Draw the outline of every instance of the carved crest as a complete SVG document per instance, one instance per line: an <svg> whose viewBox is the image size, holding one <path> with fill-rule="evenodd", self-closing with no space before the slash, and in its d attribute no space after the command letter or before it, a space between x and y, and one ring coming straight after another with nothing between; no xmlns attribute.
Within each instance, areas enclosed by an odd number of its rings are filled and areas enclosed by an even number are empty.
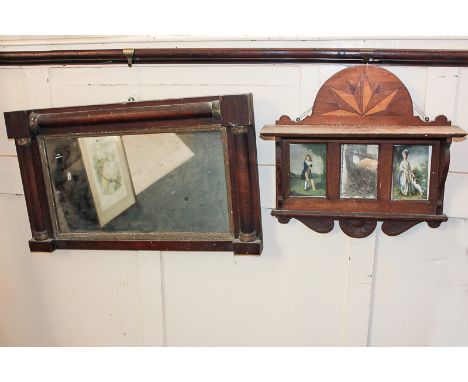
<svg viewBox="0 0 468 382"><path fill-rule="evenodd" d="M282 116L276 124L323 125L346 125L379 126L385 125L398 126L447 125L451 125L446 119L440 118L433 122L427 122L413 115L413 105L411 97L405 85L391 72L378 66L358 65L340 71L331 77L323 84L318 92L313 106L311 115L298 122L292 120L287 116Z"/></svg>
<svg viewBox="0 0 468 382"><path fill-rule="evenodd" d="M394 75L385 69L378 67L362 65L343 70L336 74L326 81L318 93L313 108L312 115L331 116L412 116L413 110L411 97L403 83Z"/></svg>

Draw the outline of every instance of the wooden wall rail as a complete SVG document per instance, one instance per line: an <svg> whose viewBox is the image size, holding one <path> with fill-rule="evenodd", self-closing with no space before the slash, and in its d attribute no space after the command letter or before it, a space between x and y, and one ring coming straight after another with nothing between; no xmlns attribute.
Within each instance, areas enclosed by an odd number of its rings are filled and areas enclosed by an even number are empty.
<svg viewBox="0 0 468 382"><path fill-rule="evenodd" d="M92 50L76 50L0 52L0 66L44 65L105 64L126 64L130 58L132 64L191 64L195 63L212 64L247 63L357 63L433 66L468 66L468 50L433 50L367 49L319 49L297 48L290 49L270 48L181 48L183 49L174 48L170 49L136 49L130 54L124 54L124 49Z"/></svg>

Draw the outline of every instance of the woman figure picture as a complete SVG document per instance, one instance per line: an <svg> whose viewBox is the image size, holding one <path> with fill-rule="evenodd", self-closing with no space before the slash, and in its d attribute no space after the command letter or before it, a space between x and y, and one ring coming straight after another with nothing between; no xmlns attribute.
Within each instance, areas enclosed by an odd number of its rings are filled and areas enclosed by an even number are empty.
<svg viewBox="0 0 468 382"><path fill-rule="evenodd" d="M405 196L416 194L416 190L422 196L423 192L421 185L417 181L415 176L411 168L411 166L408 160L409 155L409 151L405 148L402 152L403 159L400 164L399 184L400 192Z"/></svg>
<svg viewBox="0 0 468 382"><path fill-rule="evenodd" d="M301 179L304 180L304 190L306 191L310 189L311 188L315 191L316 189L314 181L312 178L312 158L310 154L306 154L305 157L303 164L303 170L301 175Z"/></svg>

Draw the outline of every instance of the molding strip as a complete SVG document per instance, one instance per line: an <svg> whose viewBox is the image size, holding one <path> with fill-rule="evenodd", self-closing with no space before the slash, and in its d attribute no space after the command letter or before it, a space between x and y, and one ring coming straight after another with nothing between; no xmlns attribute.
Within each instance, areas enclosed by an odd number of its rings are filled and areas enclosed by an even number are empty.
<svg viewBox="0 0 468 382"><path fill-rule="evenodd" d="M213 101L211 102L185 103L170 105L143 106L137 107L125 107L123 104L121 108L101 108L94 110L78 111L54 113L39 113L32 112L29 117L30 129L35 131L40 127L58 127L104 123L111 123L141 121L147 121L156 119L165 120L175 119L206 118L216 118L214 112L219 106L219 101Z"/></svg>
<svg viewBox="0 0 468 382"><path fill-rule="evenodd" d="M272 48L189 48L172 49L135 49L132 59L133 65L144 64L211 64L250 63L254 64L263 63L339 63L360 64L364 63L386 65L443 66L455 66L459 67L468 66L468 50L386 49L352 49L292 48L288 49ZM0 52L0 66L47 65L83 65L106 64L128 64L128 59L125 53L126 49L106 49L104 50L64 50L42 51L22 51Z"/></svg>

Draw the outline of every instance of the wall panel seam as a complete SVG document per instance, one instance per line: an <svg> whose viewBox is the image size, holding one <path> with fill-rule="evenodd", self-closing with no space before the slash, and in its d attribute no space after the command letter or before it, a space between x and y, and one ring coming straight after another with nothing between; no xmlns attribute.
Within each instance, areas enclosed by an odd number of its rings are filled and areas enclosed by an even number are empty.
<svg viewBox="0 0 468 382"><path fill-rule="evenodd" d="M380 237L380 230L376 230L375 237L373 256L374 257L372 275L371 291L369 313L368 324L366 345L367 347L371 346L372 339L373 317L374 313L375 295L376 280L378 263L378 248Z"/></svg>
<svg viewBox="0 0 468 382"><path fill-rule="evenodd" d="M160 268L161 290L161 295L162 317L163 340L163 346L166 347L168 346L167 335L167 321L166 312L167 314L166 307L166 295L165 280L166 282L165 275L165 271L164 254L161 250L159 253L160 257Z"/></svg>

